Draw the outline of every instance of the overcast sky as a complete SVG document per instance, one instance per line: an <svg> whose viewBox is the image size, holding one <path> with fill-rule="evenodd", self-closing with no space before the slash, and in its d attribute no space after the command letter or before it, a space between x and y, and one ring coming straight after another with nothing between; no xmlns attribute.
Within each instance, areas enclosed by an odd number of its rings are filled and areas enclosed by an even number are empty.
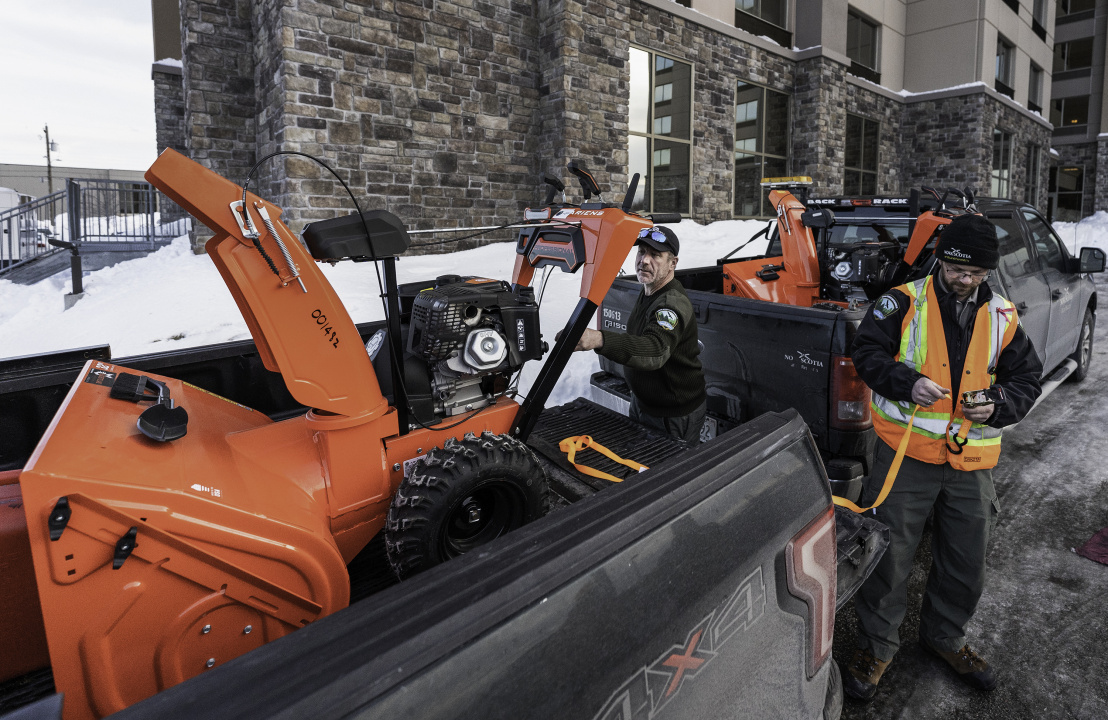
<svg viewBox="0 0 1108 720"><path fill-rule="evenodd" d="M57 165L91 168L146 170L156 157L156 147L151 66L154 61L150 0L39 0L35 2L4 1L0 17L0 88L3 94L3 108L0 112L0 163L46 165L43 127L48 123L51 140L59 145L52 161Z"/></svg>

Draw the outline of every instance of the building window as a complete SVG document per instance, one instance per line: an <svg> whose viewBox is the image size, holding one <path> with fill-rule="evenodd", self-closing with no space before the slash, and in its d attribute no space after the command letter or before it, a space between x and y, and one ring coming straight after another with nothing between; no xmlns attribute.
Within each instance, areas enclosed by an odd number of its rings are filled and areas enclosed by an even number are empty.
<svg viewBox="0 0 1108 720"><path fill-rule="evenodd" d="M1079 69L1091 68L1093 59L1093 38L1090 37L1061 43L1056 43L1054 47L1053 72L1056 73Z"/></svg>
<svg viewBox="0 0 1108 720"><path fill-rule="evenodd" d="M880 127L878 122L847 113L844 165L844 195L875 195L877 191L878 154Z"/></svg>
<svg viewBox="0 0 1108 720"><path fill-rule="evenodd" d="M1047 0L1033 0L1032 21L1033 30L1042 40L1046 40L1046 32L1045 28L1046 22Z"/></svg>
<svg viewBox="0 0 1108 720"><path fill-rule="evenodd" d="M760 184L762 178L788 176L789 126L789 95L740 81L737 84L735 109L736 117L734 147L734 215L738 217L765 217L773 213Z"/></svg>
<svg viewBox="0 0 1108 720"><path fill-rule="evenodd" d="M1061 17L1094 10L1095 6L1095 0L1058 0L1057 7L1058 5L1057 16Z"/></svg>
<svg viewBox="0 0 1108 720"><path fill-rule="evenodd" d="M785 0L736 0L736 10L749 14L779 27L785 27Z"/></svg>
<svg viewBox="0 0 1108 720"><path fill-rule="evenodd" d="M997 40L995 76L995 89L1000 93L1014 98L1013 84L1014 46L1002 36L998 35Z"/></svg>
<svg viewBox="0 0 1108 720"><path fill-rule="evenodd" d="M1082 219L1083 215L1084 177L1084 166L1078 166L1051 167L1048 190L1050 194L1050 222L1062 221L1067 222L1076 222Z"/></svg>
<svg viewBox="0 0 1108 720"><path fill-rule="evenodd" d="M1050 122L1054 125L1056 131L1065 128L1086 126L1088 122L1089 96L1076 96L1078 97L1060 98L1052 99L1051 104Z"/></svg>
<svg viewBox="0 0 1108 720"><path fill-rule="evenodd" d="M735 23L736 27L758 35L764 35L770 38L786 47L791 47L791 34L786 29L786 0L735 0Z"/></svg>
<svg viewBox="0 0 1108 720"><path fill-rule="evenodd" d="M847 55L852 60L850 72L876 83L880 83L880 75L878 69L879 25L850 10L848 14L847 33Z"/></svg>
<svg viewBox="0 0 1108 720"><path fill-rule="evenodd" d="M1028 108L1033 111L1041 113L1042 109L1042 90L1043 70L1031 62L1030 68L1028 92Z"/></svg>
<svg viewBox="0 0 1108 720"><path fill-rule="evenodd" d="M994 128L994 137L992 161L992 170L990 178L990 193L993 197L1006 199L1010 197L1010 192L1012 141L1012 134Z"/></svg>
<svg viewBox="0 0 1108 720"><path fill-rule="evenodd" d="M1025 196L1024 201L1033 205L1038 206L1040 185L1041 167L1041 148L1036 145L1029 145L1028 150L1025 172Z"/></svg>
<svg viewBox="0 0 1108 720"><path fill-rule="evenodd" d="M641 177L634 203L634 210L646 212L678 212L687 215L690 211L692 77L692 65L636 48L630 48L629 155L629 174L639 173Z"/></svg>

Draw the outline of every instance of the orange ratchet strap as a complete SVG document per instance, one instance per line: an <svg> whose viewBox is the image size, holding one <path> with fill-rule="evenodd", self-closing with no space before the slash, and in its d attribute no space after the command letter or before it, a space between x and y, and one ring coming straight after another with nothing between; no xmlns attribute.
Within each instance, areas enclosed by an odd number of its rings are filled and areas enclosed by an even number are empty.
<svg viewBox="0 0 1108 720"><path fill-rule="evenodd" d="M587 448L594 450L619 463L639 472L646 471L648 467L634 461L622 458L594 440L588 435L582 435L565 438L559 444L560 450L566 454L568 460L573 467L583 474L617 483L622 482L622 478L576 463L575 458L577 452Z"/></svg>
<svg viewBox="0 0 1108 720"><path fill-rule="evenodd" d="M900 468L908 446L916 413L919 408L918 403L910 418L903 436L899 444L896 454L887 474L884 484L874 504L867 508L861 508L847 499L837 496L831 496L834 504L844 507L856 513L862 513L873 509L882 504L891 490Z"/></svg>

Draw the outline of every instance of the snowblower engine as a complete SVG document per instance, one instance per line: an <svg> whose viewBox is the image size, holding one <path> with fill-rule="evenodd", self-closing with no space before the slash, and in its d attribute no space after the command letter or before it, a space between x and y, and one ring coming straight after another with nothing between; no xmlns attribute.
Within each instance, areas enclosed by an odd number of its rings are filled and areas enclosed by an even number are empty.
<svg viewBox="0 0 1108 720"><path fill-rule="evenodd" d="M509 386L513 374L528 360L541 358L546 349L539 332L539 310L532 287L525 286L513 291L507 282L479 278L465 278L451 275L438 278L434 287L420 292L414 299L407 348L409 354L423 360L431 372L431 386L435 414L442 416L456 415L488 405Z"/></svg>
<svg viewBox="0 0 1108 720"><path fill-rule="evenodd" d="M829 282L825 283L827 297L832 300L867 302L876 299L888 286L889 276L896 266L901 248L897 242L857 242L848 244L833 244L827 250L825 265Z"/></svg>

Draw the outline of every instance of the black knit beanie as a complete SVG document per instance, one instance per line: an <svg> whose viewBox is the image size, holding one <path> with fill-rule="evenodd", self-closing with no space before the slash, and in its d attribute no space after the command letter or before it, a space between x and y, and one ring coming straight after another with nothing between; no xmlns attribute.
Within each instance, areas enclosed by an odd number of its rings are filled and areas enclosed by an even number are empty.
<svg viewBox="0 0 1108 720"><path fill-rule="evenodd" d="M949 263L972 266L992 270L998 267L1000 257L999 243L995 226L983 216L974 214L966 214L955 218L941 231L935 252L938 259Z"/></svg>

